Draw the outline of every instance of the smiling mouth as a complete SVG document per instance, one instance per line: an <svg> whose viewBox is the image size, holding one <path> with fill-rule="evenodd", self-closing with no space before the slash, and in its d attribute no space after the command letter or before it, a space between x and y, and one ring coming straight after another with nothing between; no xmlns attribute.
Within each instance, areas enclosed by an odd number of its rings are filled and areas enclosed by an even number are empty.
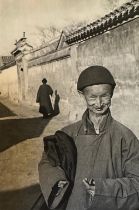
<svg viewBox="0 0 139 210"><path fill-rule="evenodd" d="M103 111L103 109L96 109L97 112L99 112Z"/></svg>
<svg viewBox="0 0 139 210"><path fill-rule="evenodd" d="M104 107L99 107L101 108L94 108L98 111L104 110L103 109Z"/></svg>

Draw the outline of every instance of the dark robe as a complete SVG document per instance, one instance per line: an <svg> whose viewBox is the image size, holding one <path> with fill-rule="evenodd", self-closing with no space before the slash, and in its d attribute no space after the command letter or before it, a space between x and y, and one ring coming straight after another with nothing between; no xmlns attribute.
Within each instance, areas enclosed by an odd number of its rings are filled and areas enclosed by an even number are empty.
<svg viewBox="0 0 139 210"><path fill-rule="evenodd" d="M44 116L48 116L47 115L52 113L53 111L52 105L50 97L50 94L52 97L53 92L52 88L48 85L46 84L44 84L40 86L38 91L37 96L36 103L37 101L40 105L39 112L43 114Z"/></svg>
<svg viewBox="0 0 139 210"><path fill-rule="evenodd" d="M77 150L77 164L75 180L73 189L67 205L66 210L135 210L139 210L139 142L135 135L126 127L113 119L110 114L104 119L101 125L99 134L96 134L93 124L89 124L86 113L85 113L82 120L66 127L62 130L74 139ZM59 167L52 167L46 156L45 152L39 165L39 173L41 188L46 202L48 202L48 198L55 183L59 180L66 180L64 171ZM88 200L88 195L81 180L87 177L89 181L92 177L95 181L95 196L91 203ZM60 195L55 198L60 200L63 195Z"/></svg>

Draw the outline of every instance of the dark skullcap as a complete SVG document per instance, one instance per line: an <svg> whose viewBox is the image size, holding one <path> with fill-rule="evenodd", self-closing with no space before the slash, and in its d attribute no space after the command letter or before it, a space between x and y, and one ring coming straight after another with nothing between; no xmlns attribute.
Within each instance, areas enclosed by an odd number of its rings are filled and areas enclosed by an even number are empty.
<svg viewBox="0 0 139 210"><path fill-rule="evenodd" d="M95 65L97 66L91 66L84 70L83 70L79 76L77 84L77 89L78 91L82 91L85 87L93 85L104 84L108 84L112 85L113 89L115 88L116 84L112 75L108 69L102 66Z"/></svg>
<svg viewBox="0 0 139 210"><path fill-rule="evenodd" d="M43 78L42 81L42 83L47 83L47 79L45 78Z"/></svg>

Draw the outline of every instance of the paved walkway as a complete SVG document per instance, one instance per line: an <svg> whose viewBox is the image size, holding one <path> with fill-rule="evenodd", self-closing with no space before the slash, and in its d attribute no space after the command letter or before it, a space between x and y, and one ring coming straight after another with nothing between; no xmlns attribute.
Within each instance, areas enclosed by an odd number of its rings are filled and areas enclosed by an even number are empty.
<svg viewBox="0 0 139 210"><path fill-rule="evenodd" d="M12 103L5 99L1 99L0 102L0 165L0 169L1 173L0 178L0 210L29 210L40 193L40 188L38 182L38 163L41 157L43 146L42 140L44 136L52 134L58 129L68 124L60 114L51 119L47 120L42 118L38 112L38 108L24 105L16 105Z"/></svg>

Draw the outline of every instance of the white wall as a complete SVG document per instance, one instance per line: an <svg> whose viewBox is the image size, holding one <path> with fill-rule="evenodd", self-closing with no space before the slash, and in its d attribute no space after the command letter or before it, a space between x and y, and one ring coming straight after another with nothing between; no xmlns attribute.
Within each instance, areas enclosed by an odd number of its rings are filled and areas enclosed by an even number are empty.
<svg viewBox="0 0 139 210"><path fill-rule="evenodd" d="M12 101L16 103L18 102L18 84L17 69L16 65L14 66L13 66L7 69L1 71L0 76L0 97L8 98Z"/></svg>

